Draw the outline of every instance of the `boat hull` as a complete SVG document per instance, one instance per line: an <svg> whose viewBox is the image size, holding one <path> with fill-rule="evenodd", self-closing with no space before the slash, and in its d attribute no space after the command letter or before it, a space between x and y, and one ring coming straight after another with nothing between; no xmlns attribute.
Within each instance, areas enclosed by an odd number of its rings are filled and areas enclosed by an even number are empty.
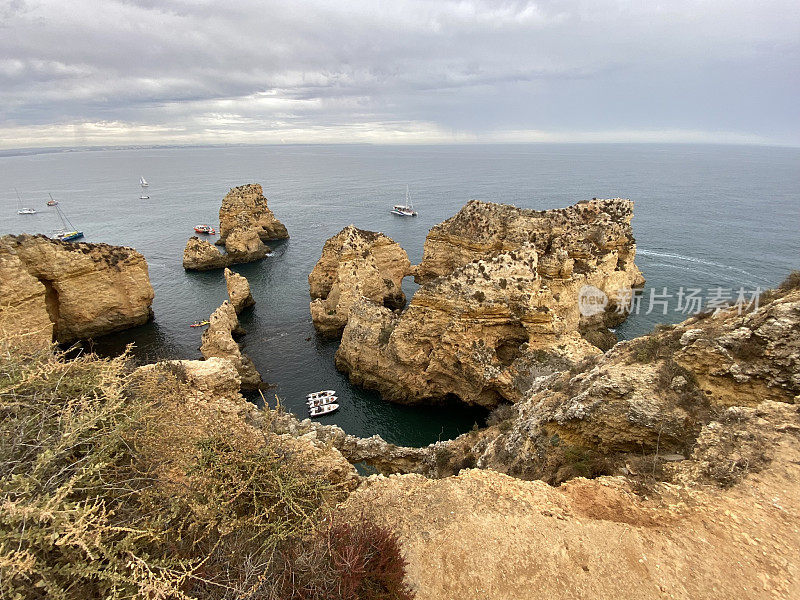
<svg viewBox="0 0 800 600"><path fill-rule="evenodd" d="M309 416L313 418L322 416L336 412L339 408L339 404L331 404L320 407L309 408Z"/></svg>
<svg viewBox="0 0 800 600"><path fill-rule="evenodd" d="M59 240L62 241L71 241L79 239L84 237L84 233L79 231L70 232L54 236Z"/></svg>

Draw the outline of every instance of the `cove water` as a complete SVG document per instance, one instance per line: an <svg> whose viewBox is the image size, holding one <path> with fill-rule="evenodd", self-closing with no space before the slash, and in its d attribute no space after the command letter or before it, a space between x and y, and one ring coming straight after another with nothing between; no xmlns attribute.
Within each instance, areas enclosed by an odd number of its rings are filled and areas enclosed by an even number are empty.
<svg viewBox="0 0 800 600"><path fill-rule="evenodd" d="M359 437L379 434L394 444L422 445L466 431L485 416L467 409L405 407L383 402L377 395L351 386L332 364L337 344L316 337L310 318L307 276L320 256L324 241L348 224L385 233L406 249L413 264L419 262L428 229L454 214L471 198L537 209L561 208L585 198L627 197L635 201L633 226L638 245L637 262L647 279L647 289L673 294L665 316L661 305L646 315L647 302L616 331L623 340L646 333L658 322L677 322L686 317L676 310L675 296L680 288L749 290L774 286L800 264L800 148L681 145L537 145L405 146L328 146L198 147L44 153L0 157L0 233L49 233L58 226L54 211L44 206L50 192L87 241L132 246L146 256L155 293L153 322L94 342L96 352L114 354L133 342L135 356L143 362L164 358L199 358L200 330L188 326L205 318L227 297L223 272L183 272L182 251L197 222L217 225L220 202L231 186L260 182L274 214L289 228L290 240L271 244L274 253L262 261L233 268L249 280L257 305L240 319L247 332L242 345L272 388L263 392L271 406L277 394L284 407L304 418L306 392L334 388L340 397L341 411L321 419ZM391 216L390 206L403 201L408 183L418 218ZM14 186L38 215L17 215ZM147 178L149 200L140 200L139 176ZM410 298L417 286L407 277L403 289Z"/></svg>

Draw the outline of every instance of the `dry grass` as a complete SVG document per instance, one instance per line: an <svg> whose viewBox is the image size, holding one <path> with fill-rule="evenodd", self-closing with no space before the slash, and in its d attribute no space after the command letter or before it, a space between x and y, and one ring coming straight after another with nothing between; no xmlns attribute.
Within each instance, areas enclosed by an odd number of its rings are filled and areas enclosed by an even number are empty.
<svg viewBox="0 0 800 600"><path fill-rule="evenodd" d="M328 532L329 503L342 498L343 490L321 476L300 468L299 459L270 436L240 436L233 419L197 425L198 414L179 408L191 399L179 368L157 368L146 378L130 376L125 357L107 360L85 355L73 360L45 351L20 356L16 341L2 338L0 342L0 523L0 597L13 599L158 598L250 599L305 598L409 598L402 584L404 566L394 537L365 523L354 526L334 545L320 545ZM312 575L350 595L329 595L330 586L318 592L284 586L286 578L297 582ZM340 565L341 555L361 568L358 586Z"/></svg>

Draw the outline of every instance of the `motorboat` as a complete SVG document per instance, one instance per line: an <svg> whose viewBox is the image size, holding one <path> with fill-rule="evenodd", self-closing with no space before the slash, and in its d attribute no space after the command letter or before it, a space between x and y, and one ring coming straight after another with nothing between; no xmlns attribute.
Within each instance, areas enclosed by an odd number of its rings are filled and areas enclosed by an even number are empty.
<svg viewBox="0 0 800 600"><path fill-rule="evenodd" d="M324 390L320 391L307 394L307 400L315 399L321 397L328 396L332 396L336 394L335 390Z"/></svg>
<svg viewBox="0 0 800 600"><path fill-rule="evenodd" d="M307 401L308 407L316 407L336 403L338 399L336 396L325 396L319 398Z"/></svg>
<svg viewBox="0 0 800 600"><path fill-rule="evenodd" d="M206 224L201 224L193 226L196 233L202 234L215 235L216 231L215 229Z"/></svg>
<svg viewBox="0 0 800 600"><path fill-rule="evenodd" d="M318 417L333 413L334 412L339 409L339 404L334 403L332 404L328 404L316 407L309 408L309 416L313 418L314 417Z"/></svg>

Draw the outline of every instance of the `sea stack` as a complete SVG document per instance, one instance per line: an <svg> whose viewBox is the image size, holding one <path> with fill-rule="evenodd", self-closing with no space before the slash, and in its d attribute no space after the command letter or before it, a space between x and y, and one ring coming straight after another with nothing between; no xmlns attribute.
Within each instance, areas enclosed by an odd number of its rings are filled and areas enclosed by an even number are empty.
<svg viewBox="0 0 800 600"><path fill-rule="evenodd" d="M567 368L602 351L592 343L608 326L625 319L624 291L643 284L644 279L634 263L635 245L630 223L634 204L627 199L585 201L564 209L537 211L471 200L456 216L431 229L426 241L423 262L414 269L417 281L423 284L402 315L363 297L352 305L336 358L336 367L348 374L353 383L377 390L387 399L404 403L431 402L458 399L466 403L491 408L502 402L520 402L538 378ZM583 287L592 286L608 298L606 310L584 317L579 310L579 298Z"/></svg>
<svg viewBox="0 0 800 600"><path fill-rule="evenodd" d="M220 228L220 236L217 244L227 246L228 237L237 229L244 229L253 230L263 242L289 238L286 227L274 216L273 212L269 209L260 184L247 184L232 188L224 198L219 212Z"/></svg>
<svg viewBox="0 0 800 600"><path fill-rule="evenodd" d="M234 365L241 378L241 389L258 389L263 383L262 379L251 359L243 353L233 336L242 334L235 309L227 299L209 318L209 325L202 335L201 352L205 360L214 357L227 359Z"/></svg>
<svg viewBox="0 0 800 600"><path fill-rule="evenodd" d="M31 346L41 346L54 342L64 343L100 336L143 324L152 317L153 288L150 283L147 264L143 256L134 249L104 244L64 242L37 235L8 235L0 238L0 318L10 331L24 332Z"/></svg>
<svg viewBox="0 0 800 600"><path fill-rule="evenodd" d="M192 236L188 241L184 250L183 259L183 267L187 270L196 270L201 271L218 269L227 267L231 262L230 256L222 253L212 244L206 240L202 240L196 236Z"/></svg>
<svg viewBox="0 0 800 600"><path fill-rule="evenodd" d="M326 241L321 257L308 277L311 299L310 309L314 326L322 335L339 338L347 322L351 307L363 297L374 303L392 310L402 309L405 305L406 298L402 290L402 278L410 273L410 262L406 253L395 241L381 233L362 230L350 225Z"/></svg>
<svg viewBox="0 0 800 600"><path fill-rule="evenodd" d="M236 313L239 314L245 309L254 305L255 301L252 295L248 280L245 277L226 268L224 273L228 295Z"/></svg>

